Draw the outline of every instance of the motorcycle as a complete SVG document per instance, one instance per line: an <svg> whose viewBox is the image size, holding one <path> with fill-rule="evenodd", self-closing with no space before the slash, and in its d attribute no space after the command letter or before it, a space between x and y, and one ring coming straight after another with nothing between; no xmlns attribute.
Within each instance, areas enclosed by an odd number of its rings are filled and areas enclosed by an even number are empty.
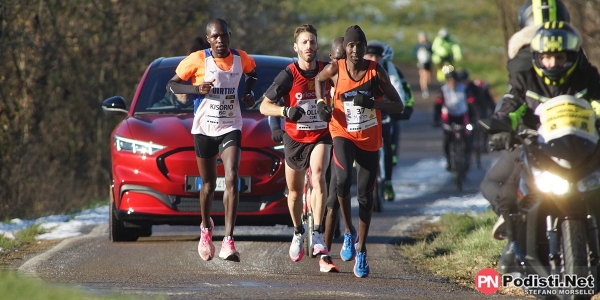
<svg viewBox="0 0 600 300"><path fill-rule="evenodd" d="M515 132L510 125L495 119L480 120L479 123L488 134L503 132L511 132L521 151L520 158L522 169L518 191L517 212L510 215L514 229L516 245L524 255L520 256L520 266L525 275L536 274L541 278L556 275L563 279L567 276L575 275L579 278L586 278L592 275L595 282L594 293L598 293L599 267L599 243L597 219L600 213L600 147L596 116L589 102L569 95L563 95L545 101L536 108L535 114L539 116L541 124L536 131L519 124ZM588 299L592 296L570 295L553 296L564 299Z"/></svg>

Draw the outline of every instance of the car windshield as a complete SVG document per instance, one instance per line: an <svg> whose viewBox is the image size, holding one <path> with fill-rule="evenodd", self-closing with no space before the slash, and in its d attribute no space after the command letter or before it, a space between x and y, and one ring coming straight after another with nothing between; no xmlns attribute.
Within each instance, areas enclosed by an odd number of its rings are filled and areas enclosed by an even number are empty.
<svg viewBox="0 0 600 300"><path fill-rule="evenodd" d="M148 74L143 86L134 111L135 114L170 113L180 113L193 112L193 99L198 95L176 95L167 91L166 86L168 82L175 74L175 67L161 67L151 69ZM254 89L255 99L257 102L271 85L275 78L284 67L270 66L257 66L256 69L258 77L258 81ZM241 100L240 105L242 111L249 110L259 110L258 104L250 108ZM245 81L243 75L238 90L238 98L241 98L243 90L245 92ZM190 79L187 84L192 84ZM180 104L185 101L188 104ZM180 102L175 98L180 98Z"/></svg>

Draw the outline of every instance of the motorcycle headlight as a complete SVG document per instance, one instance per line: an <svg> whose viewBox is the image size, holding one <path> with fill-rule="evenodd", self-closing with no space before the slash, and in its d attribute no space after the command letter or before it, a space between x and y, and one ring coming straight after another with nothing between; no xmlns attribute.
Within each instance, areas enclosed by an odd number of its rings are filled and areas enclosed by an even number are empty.
<svg viewBox="0 0 600 300"><path fill-rule="evenodd" d="M118 151L124 151L138 154L143 155L151 155L162 149L166 148L166 146L155 144L151 142L144 142L136 140L124 138L116 135L114 136L115 146Z"/></svg>
<svg viewBox="0 0 600 300"><path fill-rule="evenodd" d="M582 179L577 183L577 187L578 191L583 192L585 192L600 188L600 170L598 170L589 175Z"/></svg>
<svg viewBox="0 0 600 300"><path fill-rule="evenodd" d="M569 190L569 182L558 176L547 171L543 171L532 167L532 171L534 178L535 183L539 190L546 193L551 193L559 195L566 194Z"/></svg>

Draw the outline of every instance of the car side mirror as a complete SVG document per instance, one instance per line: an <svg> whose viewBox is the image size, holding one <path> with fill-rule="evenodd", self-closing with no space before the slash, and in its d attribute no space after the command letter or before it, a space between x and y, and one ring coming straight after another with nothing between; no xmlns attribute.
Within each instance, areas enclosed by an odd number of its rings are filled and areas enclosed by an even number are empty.
<svg viewBox="0 0 600 300"><path fill-rule="evenodd" d="M126 104L124 98L121 96L113 96L103 101L102 105L102 109L105 115L124 115L128 114L128 112L126 108Z"/></svg>

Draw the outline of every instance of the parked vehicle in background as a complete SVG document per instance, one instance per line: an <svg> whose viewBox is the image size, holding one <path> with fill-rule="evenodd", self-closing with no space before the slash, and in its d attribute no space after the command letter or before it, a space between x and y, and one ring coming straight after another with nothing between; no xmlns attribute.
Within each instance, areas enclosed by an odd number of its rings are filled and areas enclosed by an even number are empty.
<svg viewBox="0 0 600 300"><path fill-rule="evenodd" d="M109 234L111 241L136 241L139 237L152 235L152 226L161 224L176 225L200 225L199 187L202 183L197 166L193 138L190 130L193 119L193 95L174 95L166 90L166 83L175 75L175 68L184 57L157 58L150 64L141 79L129 108L122 96L114 96L103 101L102 110L108 115L122 115L126 117L115 127L110 137L111 147L110 215ZM284 192L285 184L283 150L282 146L272 141L267 119L258 110L260 102L249 108L241 101L243 119L241 160L239 172L239 183L240 197L236 225L261 225L292 224ZM256 99L260 99L279 72L292 62L292 58L260 55L251 55L257 63L258 82L254 90ZM224 223L222 198L224 187L224 172L222 164L218 159L218 175L216 192L212 207L214 223L218 225ZM237 91L245 91L243 80Z"/></svg>

